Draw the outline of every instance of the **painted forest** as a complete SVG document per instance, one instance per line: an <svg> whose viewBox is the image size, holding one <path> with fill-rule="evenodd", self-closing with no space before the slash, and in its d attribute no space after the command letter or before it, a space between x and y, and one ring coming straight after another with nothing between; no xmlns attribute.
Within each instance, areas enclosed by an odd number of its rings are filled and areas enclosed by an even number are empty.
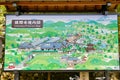
<svg viewBox="0 0 120 80"><path fill-rule="evenodd" d="M74 15L78 17L79 18L67 18L71 15L68 15L62 18L58 14L57 18L59 18L55 20L51 19L54 18L53 15L49 15L49 18L44 20L43 16L38 16L38 19L43 19L43 28L12 28L12 24L10 23L12 19L14 17L16 18L14 19L19 19L12 15L8 16L11 18L9 21L8 19L6 23L5 46L5 57L4 70L118 70L119 68L118 38L118 33L117 18L116 15L110 15L106 16L100 15L94 15L95 19L87 17L85 17L85 19L81 18L81 16L85 16L87 15ZM34 15L30 18L33 19L35 15ZM19 17L24 19L24 16ZM116 17L115 19L112 19L112 17Z"/></svg>

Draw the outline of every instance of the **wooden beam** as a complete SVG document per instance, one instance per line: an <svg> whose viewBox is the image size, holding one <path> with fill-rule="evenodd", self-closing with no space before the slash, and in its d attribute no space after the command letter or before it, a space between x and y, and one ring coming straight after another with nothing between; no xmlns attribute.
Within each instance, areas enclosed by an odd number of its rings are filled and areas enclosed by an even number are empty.
<svg viewBox="0 0 120 80"><path fill-rule="evenodd" d="M20 1L16 2L18 6L19 5L24 6L25 5L30 6L35 5L39 6L40 5L60 5L58 6L63 5L105 5L106 3L106 1L67 1L69 2L65 1L44 1L46 2L38 1L21 1L19 2ZM0 5L11 5L15 2L0 2ZM113 4L120 4L120 1L110 1L112 5Z"/></svg>
<svg viewBox="0 0 120 80"><path fill-rule="evenodd" d="M28 8L27 12L28 11L34 11L32 12L41 11L57 11L55 10L60 11L66 11L64 10L69 11L75 10L74 9L74 7L77 6L79 7L84 6L82 7L86 6L99 6L106 5L106 1L80 1L82 2L78 1L67 1L69 2L65 1L51 1L53 2L47 1L44 2L40 1L21 1L19 2L20 1L16 2L17 5L22 7L22 10L24 6L27 6ZM15 11L16 10L14 6L13 7L13 2L0 2L0 5L4 5L8 7L8 11ZM111 2L111 6L120 4L120 1L109 1ZM77 8L76 12L77 11L81 11L82 9ZM95 12L95 8L93 8L93 10L91 8L90 11L93 11L94 9ZM86 11L88 10L89 11L89 7L88 7ZM112 7L111 10L114 10L112 8L114 7ZM64 8L65 7L67 8Z"/></svg>
<svg viewBox="0 0 120 80"><path fill-rule="evenodd" d="M20 2L16 2L16 4L22 6L27 6L25 5L30 6L36 6L34 5L40 6L38 5L45 6L47 5L50 6L60 5L58 6L67 5L72 5L70 6L75 5L104 5L107 3L104 1L99 2L101 1L96 1L92 2L94 1L90 2L92 1L85 2L71 1L67 2L63 1L56 2L58 1L52 2L47 1L45 2L36 1L34 2L26 1L22 1ZM12 7L13 2L0 2L0 5L9 5L10 6L11 5ZM118 4L114 2L113 2L111 3Z"/></svg>
<svg viewBox="0 0 120 80"><path fill-rule="evenodd" d="M48 72L48 79L46 80L51 80L50 76L52 76L50 74L52 73Z"/></svg>

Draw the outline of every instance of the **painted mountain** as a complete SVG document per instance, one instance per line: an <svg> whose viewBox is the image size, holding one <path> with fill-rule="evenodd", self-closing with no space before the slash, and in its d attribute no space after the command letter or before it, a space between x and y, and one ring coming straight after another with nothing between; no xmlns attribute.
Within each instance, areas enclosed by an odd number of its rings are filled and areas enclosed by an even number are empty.
<svg viewBox="0 0 120 80"><path fill-rule="evenodd" d="M110 15L106 16L102 15L31 15L22 15L18 17L19 16L11 15L7 15L6 18L6 22L5 49L4 70L119 70L119 59L118 54L119 56L118 45L118 32L117 15ZM19 19L27 20L32 19L39 20L43 20L43 27L41 28L12 28L12 20L21 20Z"/></svg>

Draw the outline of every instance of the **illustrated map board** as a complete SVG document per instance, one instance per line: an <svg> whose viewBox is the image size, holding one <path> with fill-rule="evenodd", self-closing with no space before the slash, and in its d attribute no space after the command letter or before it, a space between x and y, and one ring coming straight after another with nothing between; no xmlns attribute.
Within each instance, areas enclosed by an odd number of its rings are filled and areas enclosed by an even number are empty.
<svg viewBox="0 0 120 80"><path fill-rule="evenodd" d="M118 30L117 15L22 15L18 16L14 15L6 15L6 25L5 44L4 71L11 70L47 70L45 71L54 70L118 70L119 68L119 61L118 40Z"/></svg>

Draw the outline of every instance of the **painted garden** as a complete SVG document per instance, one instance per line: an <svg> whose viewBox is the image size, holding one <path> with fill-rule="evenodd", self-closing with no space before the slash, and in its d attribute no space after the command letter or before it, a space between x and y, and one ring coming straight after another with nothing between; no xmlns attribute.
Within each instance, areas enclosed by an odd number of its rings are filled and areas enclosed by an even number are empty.
<svg viewBox="0 0 120 80"><path fill-rule="evenodd" d="M14 15L8 15L6 24L5 47L5 58L4 69L7 70L117 70L119 69L118 44L118 35L117 16L115 15L110 15L106 16L100 15L88 15L91 17L86 17L85 14L83 19L81 16L84 16L82 15L75 15L71 16L69 15L65 16L65 15L61 18L62 15L59 16L47 15L45 19L45 14L42 18L42 16L37 16L38 18L37 19L42 19L43 21L43 28L12 28L11 20L14 19L18 19L22 18L23 19L27 19L25 18L32 19L37 17L33 15L32 17L28 16L27 17L23 16L20 16L20 18L15 17ZM91 18L94 17L96 18Z"/></svg>

